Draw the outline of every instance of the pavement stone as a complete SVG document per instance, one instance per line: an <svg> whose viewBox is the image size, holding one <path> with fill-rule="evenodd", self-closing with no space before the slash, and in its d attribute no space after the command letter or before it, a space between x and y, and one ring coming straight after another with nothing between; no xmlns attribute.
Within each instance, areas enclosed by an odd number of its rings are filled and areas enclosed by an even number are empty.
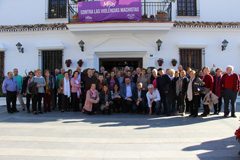
<svg viewBox="0 0 240 160"><path fill-rule="evenodd" d="M6 113L6 106L0 106L0 160L96 160L155 160L159 159L164 160L234 160L240 159L238 153L240 149L240 145L235 139L234 132L239 126L239 118L223 118L223 112L219 115L213 115L204 118L200 117L195 118L189 117L175 116L169 117L152 115L152 116L136 114L130 114L94 115L90 116L77 112L66 112L62 113L58 110L40 115L35 115L22 111L18 113L10 114ZM237 115L240 115L240 104L237 104Z"/></svg>

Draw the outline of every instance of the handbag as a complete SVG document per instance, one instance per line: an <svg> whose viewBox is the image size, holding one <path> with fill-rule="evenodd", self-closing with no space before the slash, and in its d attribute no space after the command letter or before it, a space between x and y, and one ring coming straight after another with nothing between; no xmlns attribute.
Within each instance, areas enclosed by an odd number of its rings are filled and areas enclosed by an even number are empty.
<svg viewBox="0 0 240 160"><path fill-rule="evenodd" d="M58 87L57 91L59 94L63 94L63 89L59 88Z"/></svg>
<svg viewBox="0 0 240 160"><path fill-rule="evenodd" d="M204 94L205 94L205 87L200 86L196 86L198 91Z"/></svg>

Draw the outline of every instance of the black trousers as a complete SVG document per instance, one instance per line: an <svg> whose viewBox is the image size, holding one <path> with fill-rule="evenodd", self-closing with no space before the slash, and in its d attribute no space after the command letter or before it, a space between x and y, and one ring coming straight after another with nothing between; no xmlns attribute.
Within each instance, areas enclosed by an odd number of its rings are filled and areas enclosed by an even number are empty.
<svg viewBox="0 0 240 160"><path fill-rule="evenodd" d="M160 96L161 98L160 103L163 104L164 111L163 114L170 114L171 110L170 112L170 107L167 102L167 95L163 92L160 91ZM160 108L162 108L161 106Z"/></svg>
<svg viewBox="0 0 240 160"><path fill-rule="evenodd" d="M114 98L113 101L113 110L114 112L117 111L119 112L121 110L122 100L121 98Z"/></svg>
<svg viewBox="0 0 240 160"><path fill-rule="evenodd" d="M193 95L193 97L192 101L189 101L190 113L191 115L198 116L198 112L200 105L200 95Z"/></svg>
<svg viewBox="0 0 240 160"><path fill-rule="evenodd" d="M70 97L65 96L67 95L62 94L62 108L60 109L65 110L70 110Z"/></svg>
<svg viewBox="0 0 240 160"><path fill-rule="evenodd" d="M61 109L62 109L62 96L63 94L58 93L58 108Z"/></svg>
<svg viewBox="0 0 240 160"><path fill-rule="evenodd" d="M92 111L83 110L86 112L84 113L87 113L89 115L93 115L94 113L100 109L100 104L98 103L94 104L92 104Z"/></svg>
<svg viewBox="0 0 240 160"><path fill-rule="evenodd" d="M57 91L55 88L51 93L51 103L52 109L55 109L57 104Z"/></svg>
<svg viewBox="0 0 240 160"><path fill-rule="evenodd" d="M234 92L234 90L232 89L225 89L223 90L224 106L224 115L229 115L230 111L229 108L229 104L231 100L231 114L232 116L235 115L236 107L236 101L238 92Z"/></svg>
<svg viewBox="0 0 240 160"><path fill-rule="evenodd" d="M26 97L26 102L27 100L26 106L27 104L27 110L30 110L30 101L32 98L32 94L27 94Z"/></svg>
<svg viewBox="0 0 240 160"><path fill-rule="evenodd" d="M37 105L38 107L38 112L41 112L42 110L42 106L41 108L42 102L42 100L44 93L38 93L37 95L33 95L33 105L32 103L33 112L37 111Z"/></svg>
<svg viewBox="0 0 240 160"><path fill-rule="evenodd" d="M16 107L16 100L17 92L15 92L7 91L6 97L7 109L8 113L11 112L13 112L17 110ZM11 105L12 102L12 107Z"/></svg>
<svg viewBox="0 0 240 160"><path fill-rule="evenodd" d="M182 112L185 113L186 111L186 94L180 93L179 94L177 97L177 111L180 111L180 107L182 107Z"/></svg>
<svg viewBox="0 0 240 160"><path fill-rule="evenodd" d="M77 97L77 93L71 93L71 104L74 112L75 110L75 112L78 111L79 111L79 104L80 98Z"/></svg>
<svg viewBox="0 0 240 160"><path fill-rule="evenodd" d="M132 101L124 100L124 104L122 109L124 113L128 113L126 112L132 111L133 103L134 103L132 99Z"/></svg>
<svg viewBox="0 0 240 160"><path fill-rule="evenodd" d="M219 102L216 104L214 104L214 113L220 113L221 111L222 101L222 97L220 97L218 98Z"/></svg>

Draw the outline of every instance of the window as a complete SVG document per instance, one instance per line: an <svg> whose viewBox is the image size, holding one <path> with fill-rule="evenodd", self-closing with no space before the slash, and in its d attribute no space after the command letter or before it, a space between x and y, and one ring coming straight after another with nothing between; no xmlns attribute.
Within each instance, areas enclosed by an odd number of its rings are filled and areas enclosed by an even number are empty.
<svg viewBox="0 0 240 160"><path fill-rule="evenodd" d="M42 71L44 72L45 69L49 69L50 73L53 74L55 70L55 69L59 69L62 68L62 52L63 54L62 50L52 50L50 51L42 51Z"/></svg>
<svg viewBox="0 0 240 160"><path fill-rule="evenodd" d="M197 16L197 13L196 0L178 0L177 3L177 15L180 16Z"/></svg>
<svg viewBox="0 0 240 160"><path fill-rule="evenodd" d="M182 68L187 69L187 67L190 67L195 70L198 71L202 69L202 49L180 49L180 64L184 67Z"/></svg>
<svg viewBox="0 0 240 160"><path fill-rule="evenodd" d="M0 52L0 71L1 77L4 77L4 58L5 56L4 52Z"/></svg>
<svg viewBox="0 0 240 160"><path fill-rule="evenodd" d="M66 18L66 9L67 7L66 0L49 0L49 7L48 14L48 18Z"/></svg>

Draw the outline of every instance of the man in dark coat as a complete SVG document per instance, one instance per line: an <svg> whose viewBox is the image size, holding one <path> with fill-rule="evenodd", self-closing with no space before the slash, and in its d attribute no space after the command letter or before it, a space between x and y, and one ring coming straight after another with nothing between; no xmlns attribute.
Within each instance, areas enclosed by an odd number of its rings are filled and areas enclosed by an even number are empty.
<svg viewBox="0 0 240 160"><path fill-rule="evenodd" d="M164 113L162 114L167 114L169 117L171 114L171 110L168 103L167 96L167 95L169 91L169 86L171 81L168 75L166 74L164 74L164 70L161 68L158 69L159 76L157 78L157 87L160 93L161 99L161 104L163 104L164 109Z"/></svg>

